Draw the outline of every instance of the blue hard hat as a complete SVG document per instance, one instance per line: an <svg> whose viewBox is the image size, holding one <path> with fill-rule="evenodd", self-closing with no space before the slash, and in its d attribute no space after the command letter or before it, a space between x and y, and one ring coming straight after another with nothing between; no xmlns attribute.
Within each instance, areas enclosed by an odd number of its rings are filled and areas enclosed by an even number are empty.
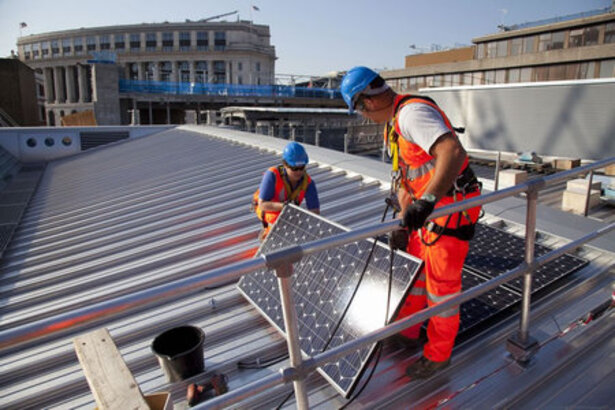
<svg viewBox="0 0 615 410"><path fill-rule="evenodd" d="M350 113L352 113L356 97L379 75L377 73L369 68L362 66L356 66L349 70L343 78L340 87L343 98L349 108Z"/></svg>
<svg viewBox="0 0 615 410"><path fill-rule="evenodd" d="M284 149L282 155L283 160L290 166L294 167L299 166L304 166L308 164L309 160L308 155L305 149L302 145L294 141L287 144Z"/></svg>

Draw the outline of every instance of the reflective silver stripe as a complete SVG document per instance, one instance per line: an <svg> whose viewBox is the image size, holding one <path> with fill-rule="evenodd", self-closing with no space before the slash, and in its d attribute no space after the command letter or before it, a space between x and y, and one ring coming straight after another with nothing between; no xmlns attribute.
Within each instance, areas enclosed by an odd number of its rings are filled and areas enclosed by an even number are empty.
<svg viewBox="0 0 615 410"><path fill-rule="evenodd" d="M439 303L452 297L460 293L458 292L443 296L438 296L431 293L427 292L427 297L430 302L435 303ZM443 318L451 317L457 315L459 312L459 307L457 306L452 308L437 315L436 316Z"/></svg>
<svg viewBox="0 0 615 410"><path fill-rule="evenodd" d="M435 168L435 160L433 159L414 169L408 168L407 171L406 178L409 179L414 179L422 176L427 174L432 170Z"/></svg>
<svg viewBox="0 0 615 410"><path fill-rule="evenodd" d="M421 296L425 296L426 294L426 288L424 287L412 287L409 293L410 295Z"/></svg>

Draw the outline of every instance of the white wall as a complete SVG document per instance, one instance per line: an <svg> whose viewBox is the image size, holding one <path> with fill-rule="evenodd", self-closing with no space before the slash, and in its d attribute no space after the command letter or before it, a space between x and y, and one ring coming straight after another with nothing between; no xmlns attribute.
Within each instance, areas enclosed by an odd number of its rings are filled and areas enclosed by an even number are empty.
<svg viewBox="0 0 615 410"><path fill-rule="evenodd" d="M532 83L469 87L456 87L433 89L422 89L420 93L434 98L450 118L454 126L466 127L466 135L460 135L465 147L516 152L534 151L540 155L552 155L588 159L600 159L615 156L615 79L597 80Z"/></svg>
<svg viewBox="0 0 615 410"><path fill-rule="evenodd" d="M84 131L108 132L126 131L130 133L129 138L138 138L172 128L174 126L150 126L128 127L100 126L98 127L14 127L0 128L0 144L8 151L22 162L32 162L47 161L75 154L81 151L80 133ZM30 147L29 143L35 145Z"/></svg>

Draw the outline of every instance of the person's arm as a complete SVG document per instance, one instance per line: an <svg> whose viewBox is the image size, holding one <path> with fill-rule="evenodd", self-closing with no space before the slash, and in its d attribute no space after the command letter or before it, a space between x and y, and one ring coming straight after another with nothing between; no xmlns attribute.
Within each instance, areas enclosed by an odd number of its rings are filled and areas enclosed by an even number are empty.
<svg viewBox="0 0 615 410"><path fill-rule="evenodd" d="M429 153L435 158L436 162L433 176L427 187L425 192L435 195L437 201L444 197L454 183L459 173L467 155L465 150L456 136L450 132L441 136L437 140L432 146Z"/></svg>
<svg viewBox="0 0 615 410"><path fill-rule="evenodd" d="M277 212L281 211L284 205L283 203L271 201L274 195L275 191L275 176L272 172L268 170L264 175L260 185L259 192L259 208L264 211L269 212Z"/></svg>
<svg viewBox="0 0 615 410"><path fill-rule="evenodd" d="M312 180L308 186L305 197L306 202L306 206L308 210L316 214L320 214L320 208L319 199L317 191L315 182Z"/></svg>

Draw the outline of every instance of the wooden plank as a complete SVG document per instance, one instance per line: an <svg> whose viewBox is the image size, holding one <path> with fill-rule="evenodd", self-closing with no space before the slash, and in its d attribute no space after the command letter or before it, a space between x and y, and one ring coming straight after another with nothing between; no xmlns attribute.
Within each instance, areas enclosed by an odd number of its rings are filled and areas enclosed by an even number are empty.
<svg viewBox="0 0 615 410"><path fill-rule="evenodd" d="M122 357L106 328L102 328L76 337L73 341L76 352L95 400L99 409L149 409L137 383Z"/></svg>

